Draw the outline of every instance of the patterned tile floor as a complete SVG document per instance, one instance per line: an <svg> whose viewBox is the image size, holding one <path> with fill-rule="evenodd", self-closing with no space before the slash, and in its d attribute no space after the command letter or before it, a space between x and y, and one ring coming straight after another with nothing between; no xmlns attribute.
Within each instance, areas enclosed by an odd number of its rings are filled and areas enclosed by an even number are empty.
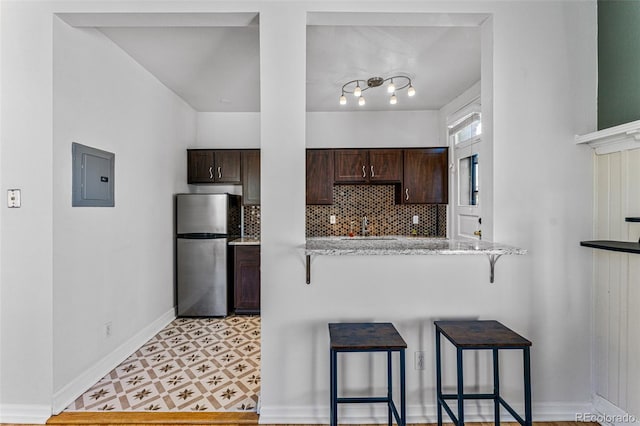
<svg viewBox="0 0 640 426"><path fill-rule="evenodd" d="M174 321L69 406L65 411L208 411L212 412L231 411L256 411L260 385L260 316L231 316L226 318L179 318Z"/></svg>

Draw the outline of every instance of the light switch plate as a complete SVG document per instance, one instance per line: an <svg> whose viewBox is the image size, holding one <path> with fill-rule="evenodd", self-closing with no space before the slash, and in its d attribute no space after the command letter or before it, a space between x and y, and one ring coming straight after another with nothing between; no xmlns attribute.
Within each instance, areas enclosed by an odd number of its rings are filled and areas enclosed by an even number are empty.
<svg viewBox="0 0 640 426"><path fill-rule="evenodd" d="M21 206L21 193L20 189L9 189L8 192L8 200L7 198L9 208L20 208Z"/></svg>
<svg viewBox="0 0 640 426"><path fill-rule="evenodd" d="M419 224L419 217L418 215L414 215L413 218L413 222L411 223L415 224Z"/></svg>

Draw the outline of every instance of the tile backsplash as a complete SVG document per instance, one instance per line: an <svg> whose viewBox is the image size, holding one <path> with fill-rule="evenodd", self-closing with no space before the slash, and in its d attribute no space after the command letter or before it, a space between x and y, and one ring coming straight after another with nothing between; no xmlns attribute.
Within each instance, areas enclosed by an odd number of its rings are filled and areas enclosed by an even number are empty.
<svg viewBox="0 0 640 426"><path fill-rule="evenodd" d="M260 216L260 206L258 205L256 206L244 206L244 236L252 238L260 238L260 233L261 229L260 225L261 221Z"/></svg>
<svg viewBox="0 0 640 426"><path fill-rule="evenodd" d="M355 235L360 235L362 217L367 216L369 235L412 235L415 229L415 235L433 237L446 237L446 227L447 205L407 204L394 204L395 196L395 185L335 185L333 189L334 205L306 205L306 237L335 236L346 236L352 228ZM411 220L416 214L419 218L419 224L414 225ZM330 224L330 215L336 215L336 224ZM246 212L245 214L245 229L246 227Z"/></svg>

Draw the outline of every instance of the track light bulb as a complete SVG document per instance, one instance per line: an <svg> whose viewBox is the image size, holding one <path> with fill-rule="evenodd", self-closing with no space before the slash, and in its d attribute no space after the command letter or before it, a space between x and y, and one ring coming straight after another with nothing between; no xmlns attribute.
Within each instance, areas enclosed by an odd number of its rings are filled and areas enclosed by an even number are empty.
<svg viewBox="0 0 640 426"><path fill-rule="evenodd" d="M394 82L393 84L393 79L391 79L391 80L387 87L387 92L390 93L394 93L396 89L395 86Z"/></svg>
<svg viewBox="0 0 640 426"><path fill-rule="evenodd" d="M395 93L393 93L391 97L389 102L390 102L391 105L393 105L397 104L397 98Z"/></svg>
<svg viewBox="0 0 640 426"><path fill-rule="evenodd" d="M359 83L354 90L353 93L353 95L356 97L360 97L362 92L361 87L360 89Z"/></svg>
<svg viewBox="0 0 640 426"><path fill-rule="evenodd" d="M358 102L359 106L364 106L365 104L365 98L361 96L360 95Z"/></svg>
<svg viewBox="0 0 640 426"><path fill-rule="evenodd" d="M416 92L414 87L411 85L410 85L407 91L407 95L410 97L412 97L414 96Z"/></svg>
<svg viewBox="0 0 640 426"><path fill-rule="evenodd" d="M347 100L343 93L340 97L339 100L340 105L345 105L347 102Z"/></svg>

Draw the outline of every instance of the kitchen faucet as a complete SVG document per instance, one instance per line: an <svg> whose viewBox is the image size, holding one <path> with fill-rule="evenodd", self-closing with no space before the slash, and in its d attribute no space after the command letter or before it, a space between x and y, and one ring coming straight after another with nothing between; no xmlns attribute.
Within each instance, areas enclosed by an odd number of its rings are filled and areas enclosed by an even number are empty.
<svg viewBox="0 0 640 426"><path fill-rule="evenodd" d="M368 220L366 216L363 216L361 224L361 236L367 236L368 232L369 232L367 228L368 222Z"/></svg>

